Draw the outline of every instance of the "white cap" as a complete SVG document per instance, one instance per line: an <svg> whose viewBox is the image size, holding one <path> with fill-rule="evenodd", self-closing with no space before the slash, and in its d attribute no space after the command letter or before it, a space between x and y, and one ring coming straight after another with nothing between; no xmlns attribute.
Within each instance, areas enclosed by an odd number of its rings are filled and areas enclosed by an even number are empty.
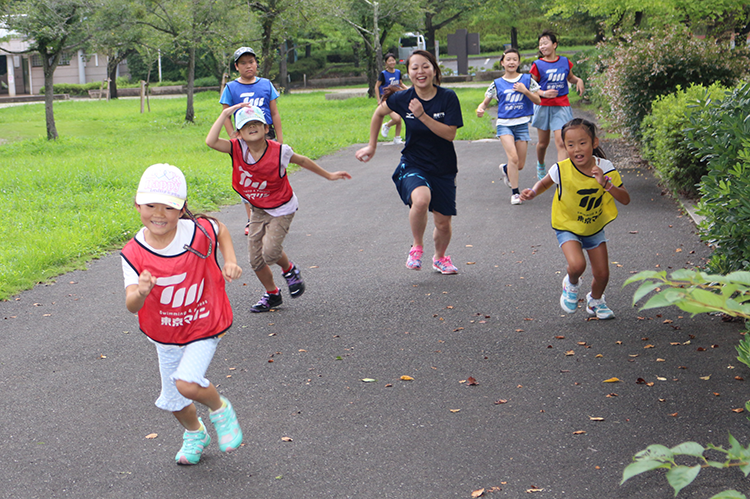
<svg viewBox="0 0 750 499"><path fill-rule="evenodd" d="M236 111L235 116L236 129L239 130L248 123L254 121L258 121L266 125L268 124L263 110L256 106L249 106L247 107L243 107Z"/></svg>
<svg viewBox="0 0 750 499"><path fill-rule="evenodd" d="M167 164L155 164L148 167L141 178L136 195L135 202L140 205L147 204L163 204L180 210L184 205L187 195L187 187L185 178L183 174L177 167Z"/></svg>

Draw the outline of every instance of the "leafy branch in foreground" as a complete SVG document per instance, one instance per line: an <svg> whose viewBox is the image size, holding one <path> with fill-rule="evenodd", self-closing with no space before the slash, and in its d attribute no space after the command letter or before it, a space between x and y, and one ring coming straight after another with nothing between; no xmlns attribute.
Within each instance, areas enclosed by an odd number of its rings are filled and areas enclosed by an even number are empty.
<svg viewBox="0 0 750 499"><path fill-rule="evenodd" d="M705 447L695 442L684 442L670 449L661 445L651 445L636 454L633 458L634 462L628 465L623 472L622 484L631 477L649 471L662 468L667 469L666 477L676 496L685 487L694 481L702 469L709 467L713 468L724 469L739 467L746 477L750 472L750 446L744 448L730 433L729 438L730 449L726 449L709 444ZM727 490L711 497L711 499L747 499L745 495L735 490ZM726 459L722 462L708 459L702 455L707 449L725 454ZM691 466L679 465L675 462L678 456L686 456L698 459L698 464Z"/></svg>
<svg viewBox="0 0 750 499"><path fill-rule="evenodd" d="M729 316L750 319L750 271L737 271L725 275L713 274L692 270L681 269L673 272L668 279L665 271L643 271L629 278L623 286L637 282L643 282L634 294L633 301L634 305L651 292L656 291L640 309L647 309L670 306L675 306L694 315L700 313L723 313ZM739 361L750 367L750 337L746 335L737 347Z"/></svg>

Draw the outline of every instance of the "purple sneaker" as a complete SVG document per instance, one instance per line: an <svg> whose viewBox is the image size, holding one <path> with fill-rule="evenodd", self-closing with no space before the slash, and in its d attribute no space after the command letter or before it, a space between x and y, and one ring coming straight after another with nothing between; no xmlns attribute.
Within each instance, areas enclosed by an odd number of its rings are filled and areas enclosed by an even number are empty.
<svg viewBox="0 0 750 499"><path fill-rule="evenodd" d="M283 273L283 277L284 277L288 285L290 294L292 298L296 298L300 296L304 293L305 289L305 284L302 278L299 270L294 264L290 262L292 266L289 272Z"/></svg>

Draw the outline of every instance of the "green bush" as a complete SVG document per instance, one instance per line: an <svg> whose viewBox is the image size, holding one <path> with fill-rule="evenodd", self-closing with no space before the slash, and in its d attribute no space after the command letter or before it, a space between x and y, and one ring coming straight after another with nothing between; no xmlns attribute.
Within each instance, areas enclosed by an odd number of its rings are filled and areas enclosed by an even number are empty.
<svg viewBox="0 0 750 499"><path fill-rule="evenodd" d="M102 82L90 82L92 83L80 84L73 84L65 83L53 84L53 94L67 94L73 96L84 96L88 97L88 90L94 89L98 90ZM42 87L40 91L41 95L45 94L45 87Z"/></svg>
<svg viewBox="0 0 750 499"><path fill-rule="evenodd" d="M692 83L707 85L718 82L728 87L732 86L742 78L750 63L746 49L731 49L710 39L701 40L693 36L685 26L678 25L667 28L662 32L647 35L637 32L617 46L605 73L594 79L599 91L609 102L613 123L623 134L640 141L640 123L651 110L651 104L656 97L672 93L680 86L685 89Z"/></svg>
<svg viewBox="0 0 750 499"><path fill-rule="evenodd" d="M750 84L745 83L727 93L723 100L717 102L705 97L697 102L698 109L690 114L690 126L687 130L687 140L697 156L707 163L708 173L702 179L699 190L702 196L698 206L698 213L706 217L700 225L702 239L717 246L708 265L712 271L722 273L743 269L750 269L750 121L748 111L750 107Z"/></svg>
<svg viewBox="0 0 750 499"><path fill-rule="evenodd" d="M648 160L668 187L695 199L698 195L698 184L707 171L707 166L685 140L685 129L689 127L691 113L698 109L696 105L700 99L720 100L726 94L726 88L716 83L707 88L701 85L692 85L684 90L680 88L675 93L659 97L653 102L651 114L645 117L641 125L642 144L641 155Z"/></svg>
<svg viewBox="0 0 750 499"><path fill-rule="evenodd" d="M206 76L208 77L196 78L193 85L196 87L205 87L220 86L220 81L214 76Z"/></svg>
<svg viewBox="0 0 750 499"><path fill-rule="evenodd" d="M303 79L303 75L307 74L307 78L313 78L326 64L326 56L323 54L314 54L310 57L299 59L295 62L287 65L287 71L291 81L300 81Z"/></svg>

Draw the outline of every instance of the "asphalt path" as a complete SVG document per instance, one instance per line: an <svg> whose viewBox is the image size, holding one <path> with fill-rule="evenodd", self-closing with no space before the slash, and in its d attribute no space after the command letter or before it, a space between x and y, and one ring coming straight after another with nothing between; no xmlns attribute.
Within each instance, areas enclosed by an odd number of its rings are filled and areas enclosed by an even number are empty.
<svg viewBox="0 0 750 499"><path fill-rule="evenodd" d="M263 291L247 264L242 278L227 287L235 312L234 326L221 343L207 375L236 407L245 435L244 447L226 456L212 443L198 466L180 467L173 462L183 434L175 418L153 406L160 385L155 352L125 308L119 255L115 253L0 304L0 389L5 411L0 458L0 497L45 498L247 497L252 498L464 498L485 487L485 497L527 497L527 492L547 498L665 498L673 495L662 472L652 472L619 485L623 470L636 452L655 442L670 446L689 440L726 445L728 431L745 444L748 436L746 415L731 411L744 406L750 376L733 351L742 325L704 314L692 318L674 308L641 312L630 305L635 286L621 287L632 273L648 269L671 270L702 263L711 251L699 240L693 223L658 186L650 171L641 168L620 170L633 201L607 229L611 266L607 301L618 317L610 321L587 320L585 309L565 316L558 303L565 262L549 224L551 192L515 207L496 167L504 156L499 141L456 142L459 161L457 215L449 252L460 273L454 277L404 268L410 240L406 214L390 178L399 158L399 147L383 143L369 164L356 162L354 146L319 160L324 169L350 171L353 180L329 182L304 170L290 177L301 203L285 247L308 283L305 295L292 301L284 289L284 304L274 312L251 315L249 308ZM709 497L729 486L748 492L741 472L708 469L680 497ZM243 253L244 207L234 204L217 214L232 230L239 255ZM532 186L535 175L532 143L520 185ZM582 289L591 285L588 271Z"/></svg>

